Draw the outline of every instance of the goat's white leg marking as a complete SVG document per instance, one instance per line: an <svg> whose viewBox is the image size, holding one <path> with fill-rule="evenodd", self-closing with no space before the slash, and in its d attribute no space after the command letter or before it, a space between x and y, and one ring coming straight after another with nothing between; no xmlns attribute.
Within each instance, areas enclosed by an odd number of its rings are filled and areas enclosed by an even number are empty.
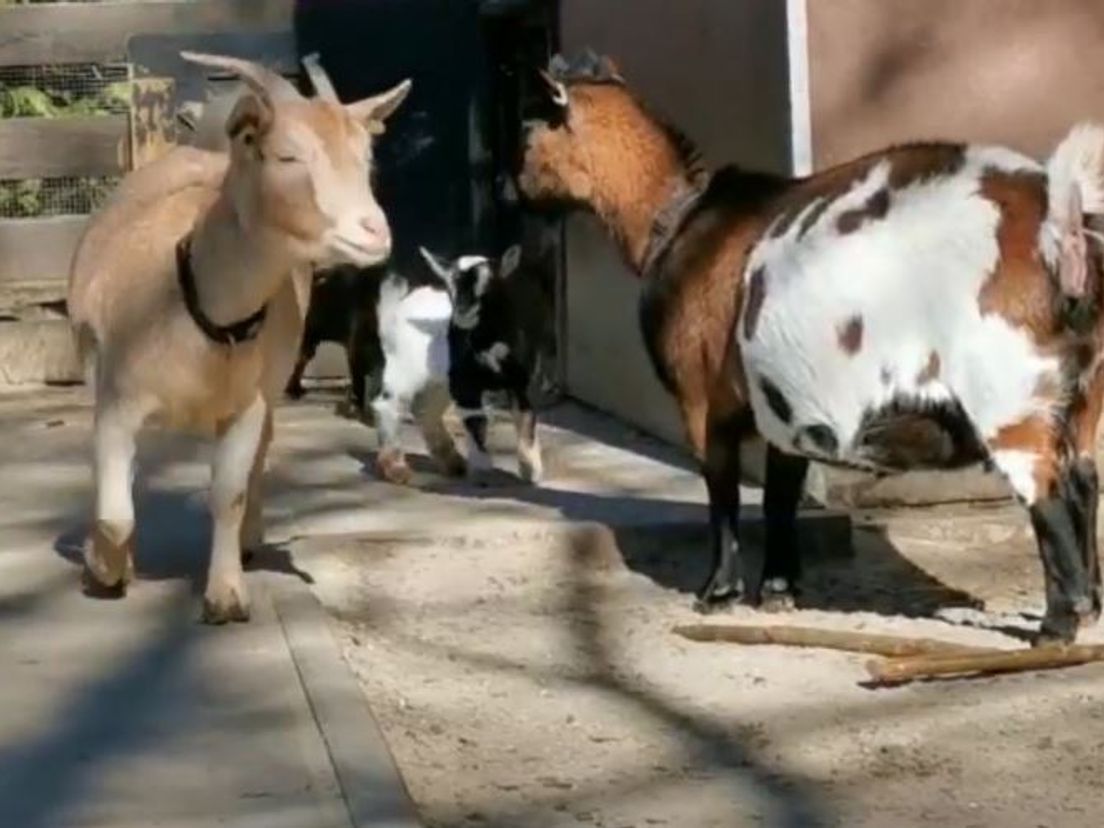
<svg viewBox="0 0 1104 828"><path fill-rule="evenodd" d="M488 419L485 408L464 408L458 407L458 412L464 423L467 434L468 453L467 458L468 472L473 475L493 469L493 461L486 449L486 442Z"/></svg>
<svg viewBox="0 0 1104 828"><path fill-rule="evenodd" d="M535 483L539 481L543 475L543 467L542 454L537 427L536 413L530 408L525 409L515 406L514 412L515 424L517 435L517 453L520 475L524 481Z"/></svg>
<svg viewBox="0 0 1104 828"><path fill-rule="evenodd" d="M991 457L995 466L1021 501L1029 505L1033 503L1037 496L1035 474L1036 454L1032 452L1013 449L1000 449L992 452Z"/></svg>
<svg viewBox="0 0 1104 828"><path fill-rule="evenodd" d="M258 550L264 545L263 499L263 478L266 458L273 434L273 417L271 408L267 406L260 443L257 450L250 475L248 485L245 513L243 520L241 534L241 545L243 550Z"/></svg>
<svg viewBox="0 0 1104 828"><path fill-rule="evenodd" d="M406 406L406 402L385 385L383 392L372 403L375 414L379 445L376 464L378 474L386 481L401 485L409 484L411 472L406 462L401 442L400 426L402 413Z"/></svg>
<svg viewBox="0 0 1104 828"><path fill-rule="evenodd" d="M443 383L431 383L423 392L417 406L417 418L429 451L445 473L452 476L463 476L466 471L466 462L457 450L455 443L444 422L444 415L452 401L447 390Z"/></svg>
<svg viewBox="0 0 1104 828"><path fill-rule="evenodd" d="M94 452L96 487L96 519L91 542L85 548L86 571L101 587L124 587L133 576L133 554L135 521L132 490L136 449L136 434L140 424L140 418L126 416L122 410L115 408L97 410L95 425Z"/></svg>
<svg viewBox="0 0 1104 828"><path fill-rule="evenodd" d="M213 539L204 606L204 619L210 623L248 620L249 604L242 570L240 540L249 480L263 437L269 407L259 394L219 439L214 458L210 504L213 520Z"/></svg>

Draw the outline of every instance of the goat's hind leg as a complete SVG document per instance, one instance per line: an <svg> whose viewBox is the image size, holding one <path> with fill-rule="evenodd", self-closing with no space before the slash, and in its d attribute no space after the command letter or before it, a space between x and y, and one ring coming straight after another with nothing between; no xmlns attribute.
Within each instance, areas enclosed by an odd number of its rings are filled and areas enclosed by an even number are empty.
<svg viewBox="0 0 1104 828"><path fill-rule="evenodd" d="M94 434L94 455L96 486L96 501L95 520L91 538L85 547L84 587L88 594L103 597L122 597L133 576L135 520L133 498L133 482L137 432L141 425L141 418L129 414L123 407L112 406L96 411Z"/></svg>
<svg viewBox="0 0 1104 828"><path fill-rule="evenodd" d="M1071 642L1082 622L1093 615L1093 600L1087 566L1085 520L1090 509L1085 508L1075 463L1068 457L1048 420L1038 417L1004 430L990 445L992 462L1004 475L1019 498L1028 508L1043 568L1046 591L1046 611L1036 643L1054 640Z"/></svg>
<svg viewBox="0 0 1104 828"><path fill-rule="evenodd" d="M461 477L466 473L467 467L466 461L457 449L455 443L444 422L444 416L451 402L447 387L443 383L433 382L421 394L416 406L417 418L429 452L445 475Z"/></svg>
<svg viewBox="0 0 1104 828"><path fill-rule="evenodd" d="M211 556L205 593L203 618L208 624L248 620L250 612L249 603L241 562L241 537L250 481L264 437L268 418L268 404L259 394L250 405L220 437L215 453L210 503L213 520L213 535Z"/></svg>

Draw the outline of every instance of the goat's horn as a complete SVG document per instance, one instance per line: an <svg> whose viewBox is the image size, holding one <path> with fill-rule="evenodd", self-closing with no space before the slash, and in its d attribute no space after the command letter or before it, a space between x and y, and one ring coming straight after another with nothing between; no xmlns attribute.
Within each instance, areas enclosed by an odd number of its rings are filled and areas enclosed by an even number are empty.
<svg viewBox="0 0 1104 828"><path fill-rule="evenodd" d="M316 51L303 57L301 61L318 95L322 99L340 103L335 89L328 75L319 62L319 55Z"/></svg>
<svg viewBox="0 0 1104 828"><path fill-rule="evenodd" d="M193 63L225 69L239 76L254 92L265 97L277 100L284 100L302 98L293 84L281 75L257 63L239 58L187 51L181 51L181 57Z"/></svg>

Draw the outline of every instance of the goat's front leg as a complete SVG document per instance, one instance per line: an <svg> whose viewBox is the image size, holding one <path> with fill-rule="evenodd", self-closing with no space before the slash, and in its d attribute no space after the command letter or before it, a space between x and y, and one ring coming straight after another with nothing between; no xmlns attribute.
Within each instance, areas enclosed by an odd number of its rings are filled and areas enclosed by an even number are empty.
<svg viewBox="0 0 1104 828"><path fill-rule="evenodd" d="M408 465L402 448L400 431L402 410L405 406L405 401L389 387L385 379L383 391L372 403L378 436L379 446L376 462L377 473L386 481L398 485L408 485L412 478L412 472Z"/></svg>
<svg viewBox="0 0 1104 828"><path fill-rule="evenodd" d="M493 469L493 461L487 450L488 419L483 403L482 390L467 382L458 383L454 382L451 386L452 395L457 407L458 412L463 421L468 436L468 450L467 463L469 476L478 479Z"/></svg>
<svg viewBox="0 0 1104 828"><path fill-rule="evenodd" d="M543 474L543 461L537 426L537 418L525 386L521 386L514 394L515 401L514 416L517 435L517 453L519 473L523 480L532 483L539 482Z"/></svg>
<svg viewBox="0 0 1104 828"><path fill-rule="evenodd" d="M708 578L696 594L694 609L701 613L711 613L728 605L740 597L744 585L740 575L739 521L741 468L740 463L740 444L744 423L741 417L731 417L708 425L703 469L709 497L711 565Z"/></svg>
<svg viewBox="0 0 1104 828"><path fill-rule="evenodd" d="M254 459L248 483L245 511L241 531L241 546L243 555L258 551L264 543L263 500L263 477L266 458L273 434L273 416L271 407L266 405L266 410L261 437Z"/></svg>
<svg viewBox="0 0 1104 828"><path fill-rule="evenodd" d="M784 453L773 446L768 446L764 495L765 539L762 570L748 582L748 601L770 611L785 611L793 608L798 591L801 568L801 561L797 535L797 513L809 464L806 458Z"/></svg>
<svg viewBox="0 0 1104 828"><path fill-rule="evenodd" d="M304 395L305 391L302 385L302 378L307 366L314 356L317 348L317 342L305 337L304 338L291 375L285 387L285 394L292 399L299 399Z"/></svg>
<svg viewBox="0 0 1104 828"><path fill-rule="evenodd" d="M208 624L248 620L250 609L241 562L241 535L250 478L263 440L268 413L268 405L260 394L229 427L219 440L215 453L210 505L213 519L213 540L204 601L204 619Z"/></svg>
<svg viewBox="0 0 1104 828"><path fill-rule="evenodd" d="M136 434L141 424L140 418L130 416L120 407L113 406L96 411L94 434L94 453L96 488L95 524L90 542L85 545L84 586L89 595L122 596L133 576L135 518L132 492L136 449Z"/></svg>
<svg viewBox="0 0 1104 828"><path fill-rule="evenodd" d="M444 473L451 476L461 477L466 473L467 463L457 450L455 443L444 422L444 416L451 402L447 388L443 383L435 382L423 391L417 407L417 418L429 451Z"/></svg>

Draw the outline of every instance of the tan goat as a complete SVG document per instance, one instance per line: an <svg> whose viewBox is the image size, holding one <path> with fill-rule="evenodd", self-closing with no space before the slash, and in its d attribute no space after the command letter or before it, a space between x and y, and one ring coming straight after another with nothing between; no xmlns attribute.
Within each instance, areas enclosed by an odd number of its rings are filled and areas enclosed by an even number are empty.
<svg viewBox="0 0 1104 828"><path fill-rule="evenodd" d="M308 301L312 265L346 263L367 267L388 258L391 248L390 228L368 185L373 136L410 91L407 80L385 93L344 106L333 99L305 99L289 82L259 65L229 57L183 53L187 60L235 72L247 86L225 124L230 149L220 153L179 146L162 159L130 174L90 222L75 255L69 281L68 308L95 394L95 524L85 552L85 583L89 591L123 592L133 573L134 517L132 489L136 434L146 423L217 437L210 502L214 525L203 618L211 623L249 619L249 604L241 567L241 550L263 542L260 478L272 432L272 412L295 363Z"/></svg>

